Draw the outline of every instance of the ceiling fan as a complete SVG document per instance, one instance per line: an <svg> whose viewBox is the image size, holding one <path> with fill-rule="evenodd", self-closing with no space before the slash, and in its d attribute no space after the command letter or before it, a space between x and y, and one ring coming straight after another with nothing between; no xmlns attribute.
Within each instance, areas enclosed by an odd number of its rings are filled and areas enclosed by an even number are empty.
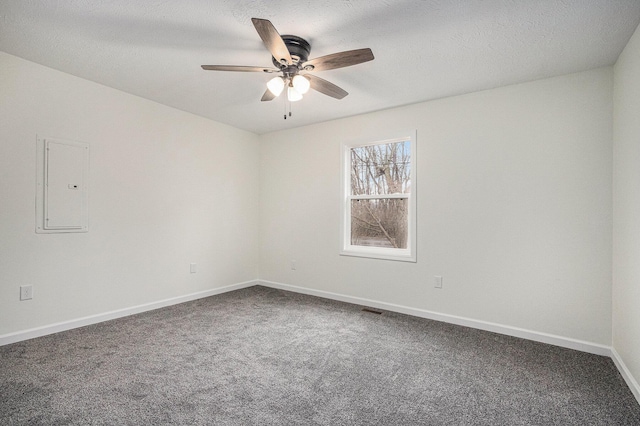
<svg viewBox="0 0 640 426"><path fill-rule="evenodd" d="M288 101L296 101L302 99L302 95L306 93L310 88L336 99L341 99L348 95L345 90L330 82L307 72L328 70L346 67L369 61L374 59L371 49L366 48L340 52L308 60L311 47L309 43L300 37L292 35L280 35L271 22L265 19L252 18L253 25L269 51L272 55L272 61L275 67L242 66L222 65L202 65L203 70L250 72L282 73L267 82L267 88L260 101L270 101L279 96L286 86ZM306 74L300 74L303 70Z"/></svg>

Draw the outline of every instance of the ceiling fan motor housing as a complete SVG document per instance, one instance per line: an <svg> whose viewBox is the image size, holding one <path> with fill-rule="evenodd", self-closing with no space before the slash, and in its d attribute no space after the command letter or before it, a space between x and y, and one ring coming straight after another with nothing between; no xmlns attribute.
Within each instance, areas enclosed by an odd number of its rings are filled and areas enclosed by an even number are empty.
<svg viewBox="0 0 640 426"><path fill-rule="evenodd" d="M310 53L311 46L307 41L300 37L293 35L282 35L281 37L285 44L293 60L294 64L301 64L307 61ZM272 56L272 61L276 67L282 68L283 64L281 64L279 60L273 57Z"/></svg>

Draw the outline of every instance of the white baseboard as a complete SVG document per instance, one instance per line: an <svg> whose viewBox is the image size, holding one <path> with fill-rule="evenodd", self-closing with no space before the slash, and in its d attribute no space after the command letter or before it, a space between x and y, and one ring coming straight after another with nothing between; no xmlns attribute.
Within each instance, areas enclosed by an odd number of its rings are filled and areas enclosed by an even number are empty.
<svg viewBox="0 0 640 426"><path fill-rule="evenodd" d="M611 357L613 361L616 366L633 394L640 405L640 386L631 373L616 350L612 347L611 352L612 352Z"/></svg>
<svg viewBox="0 0 640 426"><path fill-rule="evenodd" d="M565 337L523 329L515 327L435 312L363 298L356 297L335 293L317 290L270 281L259 280L258 285L285 290L359 305L363 305L376 308L439 321L483 330L558 346L598 355L610 357L638 402L640 404L640 386L629 370L616 350L612 347Z"/></svg>
<svg viewBox="0 0 640 426"><path fill-rule="evenodd" d="M301 287L271 281L259 280L260 285L329 299L391 311L414 316L463 326L497 333L558 346L603 356L612 356L611 347L595 343L539 332L528 330L510 326L478 320L409 307L379 301Z"/></svg>
<svg viewBox="0 0 640 426"><path fill-rule="evenodd" d="M254 280L194 293L122 309L112 311L48 325L7 334L0 335L0 346L47 335L93 324L157 309L211 296L257 285L258 282Z"/></svg>
<svg viewBox="0 0 640 426"><path fill-rule="evenodd" d="M575 339L528 330L510 326L446 314L373 300L275 282L262 280L253 280L227 286L113 311L103 313L7 334L0 336L0 346L102 322L132 315L198 299L258 285L350 303L358 305L362 305L419 317L483 330L549 344L599 355L611 357L614 363L635 397L640 404L640 386L628 369L620 356L614 348L607 346Z"/></svg>

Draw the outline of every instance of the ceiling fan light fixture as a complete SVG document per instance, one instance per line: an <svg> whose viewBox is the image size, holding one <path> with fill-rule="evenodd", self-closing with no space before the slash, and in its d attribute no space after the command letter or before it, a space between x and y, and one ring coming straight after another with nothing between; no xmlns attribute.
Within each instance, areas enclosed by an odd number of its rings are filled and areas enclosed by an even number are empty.
<svg viewBox="0 0 640 426"><path fill-rule="evenodd" d="M309 91L310 87L310 83L308 79L305 77L301 75L295 75L292 80L292 84L296 91L301 94L305 94Z"/></svg>
<svg viewBox="0 0 640 426"><path fill-rule="evenodd" d="M254 27L270 54L274 67L265 67L238 65L200 65L203 70L212 71L258 72L265 73L282 73L278 77L274 77L267 83L267 87L260 100L265 101L271 101L280 95L287 86L287 97L289 101L294 102L302 99L303 95L311 89L336 99L342 99L349 94L343 89L331 83L312 74L299 75L299 72L322 71L348 67L373 60L374 56L370 48L365 48L339 52L308 60L311 47L308 41L295 35L281 35L268 19L251 18Z"/></svg>
<svg viewBox="0 0 640 426"><path fill-rule="evenodd" d="M272 79L267 83L267 87L272 94L277 97L278 96L282 93L283 89L284 89L285 83L282 77L278 76Z"/></svg>
<svg viewBox="0 0 640 426"><path fill-rule="evenodd" d="M290 102L300 101L303 97L301 93L296 90L293 86L289 86L287 92L287 97Z"/></svg>

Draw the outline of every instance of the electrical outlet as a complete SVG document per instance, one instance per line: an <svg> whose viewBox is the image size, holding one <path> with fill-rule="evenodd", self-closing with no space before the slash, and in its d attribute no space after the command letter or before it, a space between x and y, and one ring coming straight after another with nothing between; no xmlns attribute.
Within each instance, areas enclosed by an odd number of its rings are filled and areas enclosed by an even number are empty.
<svg viewBox="0 0 640 426"><path fill-rule="evenodd" d="M294 270L294 272L297 268L297 264L296 260L291 260L290 265L291 270Z"/></svg>
<svg viewBox="0 0 640 426"><path fill-rule="evenodd" d="M434 276L434 287L437 288L442 288L442 276Z"/></svg>
<svg viewBox="0 0 640 426"><path fill-rule="evenodd" d="M190 273L192 273L192 274L197 272L197 264L195 263L190 263Z"/></svg>
<svg viewBox="0 0 640 426"><path fill-rule="evenodd" d="M33 286L31 285L22 285L24 286L20 286L20 299L21 301L25 300L29 300L33 298Z"/></svg>

